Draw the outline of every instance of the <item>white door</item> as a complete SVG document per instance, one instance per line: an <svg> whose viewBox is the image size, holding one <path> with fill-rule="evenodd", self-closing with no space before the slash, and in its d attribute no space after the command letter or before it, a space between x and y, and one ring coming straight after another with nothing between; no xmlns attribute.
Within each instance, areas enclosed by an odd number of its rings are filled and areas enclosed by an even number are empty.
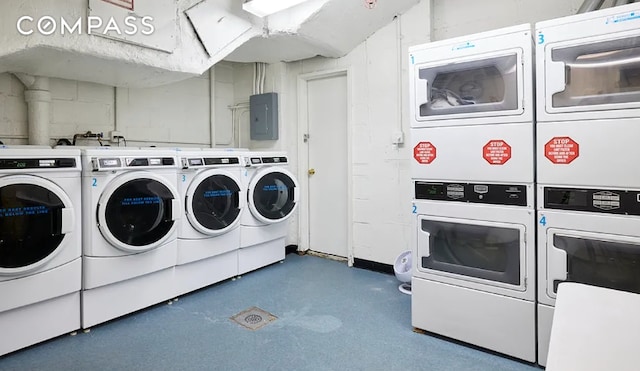
<svg viewBox="0 0 640 371"><path fill-rule="evenodd" d="M309 247L311 250L342 257L348 257L348 184L347 180L348 168L348 146L347 75L343 74L315 79L307 80L308 160Z"/></svg>

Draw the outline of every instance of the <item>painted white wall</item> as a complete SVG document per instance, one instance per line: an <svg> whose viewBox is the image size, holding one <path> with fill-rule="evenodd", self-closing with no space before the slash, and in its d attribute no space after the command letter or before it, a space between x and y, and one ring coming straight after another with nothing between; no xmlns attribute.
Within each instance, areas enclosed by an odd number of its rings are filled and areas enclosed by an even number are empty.
<svg viewBox="0 0 640 371"><path fill-rule="evenodd" d="M416 44L529 22L534 23L538 21L572 14L576 12L583 0L560 2L545 0L534 2L523 0L490 0L479 2L468 0L422 0L418 5L372 35L344 58L332 59L319 57L286 64L287 83L273 85L280 95L281 132L286 132L288 138L269 145L285 149L294 157L299 157L297 141L301 133L298 128L296 103L297 79L300 74L348 68L353 85L351 115L352 124L353 214L353 237L352 246L354 257L393 265L396 256L410 247L412 191L409 170L412 149L404 145L396 146L392 144L392 135L400 129L404 132L405 140L409 139L407 47ZM288 241L295 244L297 229L292 229ZM248 142L250 149L256 144Z"/></svg>
<svg viewBox="0 0 640 371"><path fill-rule="evenodd" d="M101 133L108 139L110 132L116 130L126 137L128 145L185 146L210 147L210 133L212 124L210 108L211 101L209 72L202 76L155 88L139 89L116 88L112 86L52 78L50 82L52 101L50 136L52 145L60 138L72 139L73 135L86 132ZM27 108L24 98L24 87L16 77L8 73L1 73L0 78L0 139L6 144L27 144ZM231 112L227 107L233 103L234 75L233 64L225 62L215 68L215 111L214 126L220 126L220 132L230 131ZM78 145L98 145L97 141L78 138Z"/></svg>
<svg viewBox="0 0 640 371"><path fill-rule="evenodd" d="M584 0L539 0L535 1L525 0L485 0L481 1L467 0L433 0L432 19L432 41L439 40L476 33L525 23L534 23L540 21L575 14Z"/></svg>

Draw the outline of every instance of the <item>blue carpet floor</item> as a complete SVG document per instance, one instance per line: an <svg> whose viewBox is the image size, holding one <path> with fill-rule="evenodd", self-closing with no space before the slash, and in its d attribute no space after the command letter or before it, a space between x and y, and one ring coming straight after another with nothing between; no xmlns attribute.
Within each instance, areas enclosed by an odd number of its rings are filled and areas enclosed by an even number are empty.
<svg viewBox="0 0 640 371"><path fill-rule="evenodd" d="M248 274L237 280L229 280L181 297L173 305L161 304L93 328L88 334L80 332L75 336L63 336L0 358L0 370L321 370L541 370L534 366L433 336L413 332L410 320L410 297L398 292L398 283L393 276L361 269L349 268L344 263L311 256L288 254L283 264L276 264ZM259 330L252 331L231 321L230 317L254 305L275 315L277 319Z"/></svg>

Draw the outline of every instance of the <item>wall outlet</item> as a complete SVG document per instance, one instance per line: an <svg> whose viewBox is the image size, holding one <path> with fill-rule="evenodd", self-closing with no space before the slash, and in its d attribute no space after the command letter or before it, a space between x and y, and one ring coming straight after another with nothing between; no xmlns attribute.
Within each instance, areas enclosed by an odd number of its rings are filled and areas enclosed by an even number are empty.
<svg viewBox="0 0 640 371"><path fill-rule="evenodd" d="M117 131L112 131L109 133L110 137L110 141L114 143L117 143L119 138L123 137L121 132Z"/></svg>

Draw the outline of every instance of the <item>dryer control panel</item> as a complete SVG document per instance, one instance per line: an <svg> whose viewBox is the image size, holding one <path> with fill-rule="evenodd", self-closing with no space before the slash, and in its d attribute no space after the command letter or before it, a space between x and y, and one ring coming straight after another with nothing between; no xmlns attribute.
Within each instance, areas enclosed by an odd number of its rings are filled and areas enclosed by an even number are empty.
<svg viewBox="0 0 640 371"><path fill-rule="evenodd" d="M613 189L587 189L555 187L544 187L544 208L549 209L554 209L606 213L640 216L640 191Z"/></svg>
<svg viewBox="0 0 640 371"><path fill-rule="evenodd" d="M502 184L459 183L433 182L415 181L415 198L419 200L454 201L459 202L479 203L501 205L527 206L527 187L524 185Z"/></svg>

